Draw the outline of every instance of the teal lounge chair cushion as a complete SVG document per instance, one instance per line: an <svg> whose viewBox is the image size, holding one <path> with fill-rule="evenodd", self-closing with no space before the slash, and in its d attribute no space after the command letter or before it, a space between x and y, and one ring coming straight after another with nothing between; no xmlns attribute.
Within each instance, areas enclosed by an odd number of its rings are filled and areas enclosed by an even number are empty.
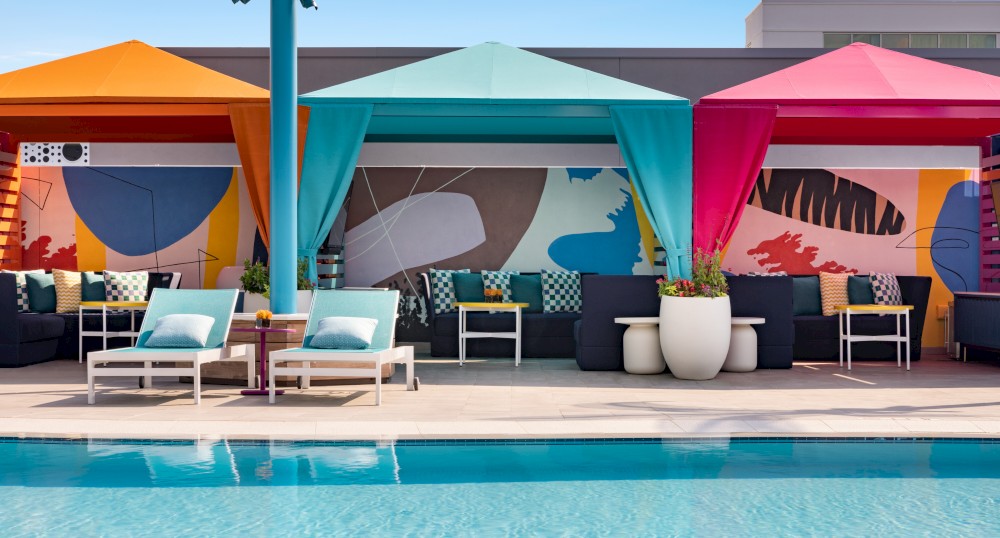
<svg viewBox="0 0 1000 538"><path fill-rule="evenodd" d="M28 302L30 310L37 313L54 313L56 309L56 292L54 278L51 273L29 273L25 275L28 294Z"/></svg>
<svg viewBox="0 0 1000 538"><path fill-rule="evenodd" d="M542 300L542 288L541 275L511 275L510 280L513 302L520 303L527 303L531 306L522 310L525 313L543 313Z"/></svg>
<svg viewBox="0 0 1000 538"><path fill-rule="evenodd" d="M848 294L849 304L866 305L876 304L873 292L873 288L869 277L853 276L848 277Z"/></svg>
<svg viewBox="0 0 1000 538"><path fill-rule="evenodd" d="M483 276L479 273L453 273L452 277L454 285L457 302L485 302Z"/></svg>
<svg viewBox="0 0 1000 538"><path fill-rule="evenodd" d="M806 277L793 277L793 316L803 316L822 315L822 311L820 289L820 284L818 276L810 276Z"/></svg>
<svg viewBox="0 0 1000 538"><path fill-rule="evenodd" d="M213 317L197 314L169 314L157 319L151 334L145 343L145 347L154 348L201 348L205 347L215 321Z"/></svg>
<svg viewBox="0 0 1000 538"><path fill-rule="evenodd" d="M378 323L378 319L355 317L332 316L324 318L319 321L317 330L311 341L311 347L326 349L353 350L362 350L370 347Z"/></svg>
<svg viewBox="0 0 1000 538"><path fill-rule="evenodd" d="M153 289L136 344L137 349L147 347L147 343L160 319L175 314L198 314L209 317L214 320L203 348L223 348L229 333L233 314L239 291L235 289L209 290L164 289Z"/></svg>

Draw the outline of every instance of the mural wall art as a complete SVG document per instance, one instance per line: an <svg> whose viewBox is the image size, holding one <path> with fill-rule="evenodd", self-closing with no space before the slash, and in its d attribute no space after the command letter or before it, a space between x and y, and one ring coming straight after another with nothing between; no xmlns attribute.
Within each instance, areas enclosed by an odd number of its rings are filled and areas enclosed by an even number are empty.
<svg viewBox="0 0 1000 538"><path fill-rule="evenodd" d="M160 167L24 167L22 172L23 268L33 268L99 271L106 269L182 272L182 288L214 287L218 270L252 256L256 225L251 212L244 182L238 168Z"/></svg>
<svg viewBox="0 0 1000 538"><path fill-rule="evenodd" d="M786 271L790 274L817 274L822 271L867 274L871 271L930 276L933 280L923 342L925 346L941 347L944 341L944 323L937 318L937 305L946 305L956 291L976 291L978 280L978 170L906 170L766 169L761 172L738 228L727 249L723 266L734 273Z"/></svg>

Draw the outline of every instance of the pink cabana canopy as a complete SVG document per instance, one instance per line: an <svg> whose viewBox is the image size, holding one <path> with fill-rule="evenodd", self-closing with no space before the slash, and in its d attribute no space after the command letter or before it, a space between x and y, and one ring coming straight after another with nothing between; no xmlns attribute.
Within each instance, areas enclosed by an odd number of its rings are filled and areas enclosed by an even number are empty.
<svg viewBox="0 0 1000 538"><path fill-rule="evenodd" d="M704 97L694 108L694 174L693 178L694 246L707 249L730 240L762 165L768 144L935 145L982 145L985 138L1000 132L1000 77L948 65L865 44L855 43L777 72Z"/></svg>

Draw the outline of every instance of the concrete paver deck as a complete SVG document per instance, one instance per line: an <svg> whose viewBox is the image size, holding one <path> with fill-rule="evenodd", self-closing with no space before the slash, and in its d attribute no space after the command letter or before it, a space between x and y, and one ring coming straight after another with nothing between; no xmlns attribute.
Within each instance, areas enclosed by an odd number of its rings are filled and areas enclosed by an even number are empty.
<svg viewBox="0 0 1000 538"><path fill-rule="evenodd" d="M86 405L85 366L72 361L57 361L24 368L4 370L0 380L0 435L179 438L238 437L333 439L379 439L453 437L588 437L742 435L783 435L1000 436L1000 365L992 363L962 363L938 356L927 356L908 372L888 362L856 362L851 373L833 363L798 363L790 370L760 370L750 373L722 373L713 381L680 381L669 375L640 376L617 372L581 372L573 360L525 359L517 369L509 359L471 360L461 369L455 361L418 357L416 370L422 384L418 392L406 392L400 371L384 389L382 407L375 407L372 385L314 387L306 391L290 390L273 406L264 397L240 396L238 386L205 385L202 406L194 406L189 385L158 378L153 389L138 390L135 378L108 379L99 388L96 405Z"/></svg>

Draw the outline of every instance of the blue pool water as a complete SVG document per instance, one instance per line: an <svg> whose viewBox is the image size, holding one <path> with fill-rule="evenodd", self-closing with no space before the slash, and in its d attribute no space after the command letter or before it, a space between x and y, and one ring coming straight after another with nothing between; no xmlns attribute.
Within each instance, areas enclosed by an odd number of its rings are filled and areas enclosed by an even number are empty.
<svg viewBox="0 0 1000 538"><path fill-rule="evenodd" d="M896 440L892 442L813 440L753 440L499 443L401 442L397 444L245 442L62 442L0 439L0 528L5 536L222 536L313 536L317 535L410 536L1000 536L1000 443L963 440Z"/></svg>

